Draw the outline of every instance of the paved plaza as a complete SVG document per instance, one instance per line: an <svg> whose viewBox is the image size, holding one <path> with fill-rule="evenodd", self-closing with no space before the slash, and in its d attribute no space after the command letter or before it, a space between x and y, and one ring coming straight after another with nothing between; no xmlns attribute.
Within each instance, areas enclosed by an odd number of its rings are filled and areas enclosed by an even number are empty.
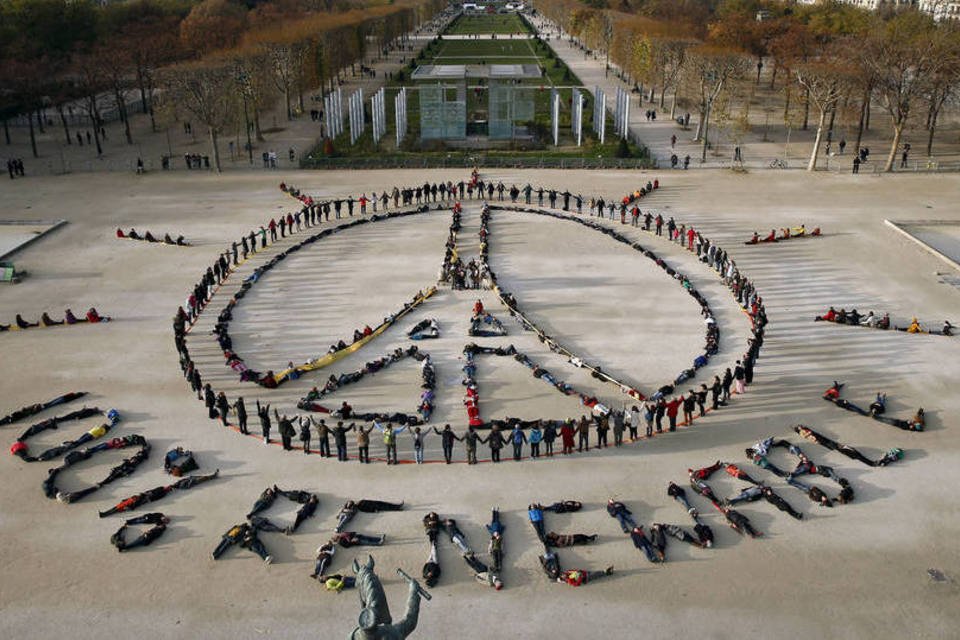
<svg viewBox="0 0 960 640"><path fill-rule="evenodd" d="M201 275L230 242L298 204L277 187L281 180L318 200L431 181L468 179L461 171L292 172L160 173L137 177L95 173L12 181L3 185L0 220L66 219L67 224L12 256L30 275L17 285L0 285L0 323L95 307L114 322L1 333L0 414L71 391L89 391L86 405L118 409L123 419L110 436L144 435L152 446L151 458L134 473L71 505L45 499L40 486L54 462L27 464L12 455L1 459L0 622L9 637L130 637L147 633L159 638L347 637L356 624L356 594L331 594L310 577L316 548L328 539L343 501L362 498L405 501L404 511L357 517L356 531L387 534L374 556L397 615L406 589L395 567L417 577L429 551L421 520L430 510L456 519L478 552L485 550L490 509L500 507L506 526L503 592L479 585L445 537L439 551L444 575L422 606L417 638L697 636L715 638L943 638L955 636L960 558L954 539L960 526L952 490L960 480L960 438L955 430L958 338L864 329L812 321L830 306L887 313L902 327L914 316L931 329L957 319L959 291L936 275L950 267L886 223L960 222L955 175L860 176L793 173L482 171L482 179L617 198L658 178L661 186L640 207L693 227L724 248L761 294L770 320L752 386L728 405L677 431L611 448L542 459L466 465L458 442L452 466L442 464L439 436L428 436L425 465L357 464L351 433L348 463L269 446L212 421L179 372L171 319ZM649 393L687 367L702 350L704 327L698 306L675 280L638 252L578 223L509 210L491 213L488 259L501 285L557 341ZM306 246L259 280L238 306L230 327L235 349L258 371L319 357L334 342L395 312L418 291L436 284L452 215L446 210L358 226ZM340 362L271 391L243 382L227 367L210 331L229 294L261 264L315 231L305 230L283 239L237 267L188 337L191 353L206 382L251 407L259 400L290 414L310 387L409 343L405 329L424 316L439 319L441 338L418 343L437 366L437 404L430 424L467 428L460 371L464 344L513 345L561 379L618 409L631 399L553 353L511 318L490 291L441 290L399 325ZM604 511L608 497L624 501L642 524L690 522L666 491L668 481L687 486L687 469L731 461L768 482L805 516L798 522L762 501L738 507L764 535L757 539L738 536L702 498L697 504L717 538L712 550L670 543L665 564L650 564ZM96 516L126 496L169 482L160 461L176 445L193 450L204 474L220 468L221 478L150 506L172 518L167 532L151 547L120 554L108 542L122 518ZM656 253L706 297L721 329L720 353L688 383L699 387L743 355L750 322L715 273L684 248L618 221L602 223ZM575 397L560 395L508 358L482 357L477 372L484 418L569 418L586 412ZM293 535L261 534L275 561L269 566L241 548L214 562L209 553L265 488L274 485L318 493L318 512ZM832 465L854 488L856 500L827 510L746 460L743 449L768 436L796 441L819 464ZM611 578L575 589L547 581L536 558L542 549L526 519L528 502L583 501L582 512L549 518L549 529L599 534L595 544L560 551L564 568L617 568ZM411 360L330 396L330 405L348 399L357 410L413 412L420 389L416 365ZM820 397L835 379L846 383L845 397L865 407L879 390L888 394L888 415L906 418L925 408L927 431L905 432L827 404ZM895 446L905 457L891 466L871 468L798 438L791 428L800 422L876 457ZM59 482L69 490L98 481L127 454L107 453L64 473ZM471 338L465 333L477 298L508 327L504 338ZM479 253L480 202L467 200L459 240L465 260ZM743 245L750 235L802 224L824 234L775 244ZM175 247L116 239L116 228L184 235L193 246ZM95 421L61 425L28 441L36 451L80 435ZM80 407L78 403L0 429L10 443L32 422ZM346 571L360 549L338 549L332 571ZM710 481L719 494L733 496L741 484L727 478ZM399 435L400 461L413 460L411 438ZM375 432L371 455L382 458L383 447ZM269 515L290 520L292 507Z"/></svg>

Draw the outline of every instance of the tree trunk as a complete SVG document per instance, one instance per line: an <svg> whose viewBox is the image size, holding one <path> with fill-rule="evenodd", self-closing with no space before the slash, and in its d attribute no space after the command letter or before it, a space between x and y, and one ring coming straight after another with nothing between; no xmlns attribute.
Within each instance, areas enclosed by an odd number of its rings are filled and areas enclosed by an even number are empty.
<svg viewBox="0 0 960 640"><path fill-rule="evenodd" d="M137 76L138 86L140 94L141 100L141 112L146 115L149 111L146 94L146 88L142 72L138 68Z"/></svg>
<svg viewBox="0 0 960 640"><path fill-rule="evenodd" d="M218 174L222 173L219 149L218 144L218 136L214 128L210 126L209 130L215 170Z"/></svg>
<svg viewBox="0 0 960 640"><path fill-rule="evenodd" d="M119 116L124 125L124 133L128 144L132 146L133 142L130 127L128 113L127 115L125 100L119 90L115 90L115 100L117 107Z"/></svg>
<svg viewBox="0 0 960 640"><path fill-rule="evenodd" d="M807 170L811 172L816 170L816 166L823 134L824 126L826 119L826 111L821 109L815 138L811 155L808 163Z"/></svg>
<svg viewBox="0 0 960 640"><path fill-rule="evenodd" d="M897 151L899 147L903 128L906 119L894 125L894 135L884 168L884 172L892 172L896 158Z"/></svg>
<svg viewBox="0 0 960 640"><path fill-rule="evenodd" d="M64 113L62 105L57 105L57 110L60 117L64 132L67 145L72 145L72 141L67 120Z"/></svg>
<svg viewBox="0 0 960 640"><path fill-rule="evenodd" d="M254 108L254 125L257 142L264 142L266 138L264 138L261 130L260 119L260 113L258 108Z"/></svg>
<svg viewBox="0 0 960 640"><path fill-rule="evenodd" d="M288 120L292 120L291 98L289 85L284 88L284 94L286 110L287 118Z"/></svg>
<svg viewBox="0 0 960 640"><path fill-rule="evenodd" d="M927 157L932 157L932 148L939 109L939 107L931 109L928 128L928 138L926 150Z"/></svg>
<svg viewBox="0 0 960 640"><path fill-rule="evenodd" d="M758 87L760 83L761 73L763 65L763 57L758 55L757 71L756 80L756 84Z"/></svg>
<svg viewBox="0 0 960 640"><path fill-rule="evenodd" d="M870 90L865 90L863 100L862 98L857 135L853 150L854 155L858 155L860 150L864 129L867 105L869 100Z"/></svg>
<svg viewBox="0 0 960 640"><path fill-rule="evenodd" d="M42 115L42 110L38 108L36 112L36 116L38 128L41 134L45 134L45 128Z"/></svg>
<svg viewBox="0 0 960 640"><path fill-rule="evenodd" d="M775 63L771 74L770 89L775 88L775 83L778 70L780 66Z"/></svg>
<svg viewBox="0 0 960 640"><path fill-rule="evenodd" d="M32 115L28 115L30 141L33 155L34 159L38 157L38 153L36 139L34 124Z"/></svg>
<svg viewBox="0 0 960 640"><path fill-rule="evenodd" d="M3 120L4 135L5 137L5 142L7 145L11 145L11 141L9 129L9 125L8 121L5 117Z"/></svg>
<svg viewBox="0 0 960 640"><path fill-rule="evenodd" d="M671 101L670 119L675 122L676 115L677 97L677 90L675 87L673 94L672 103Z"/></svg>
<svg viewBox="0 0 960 640"><path fill-rule="evenodd" d="M93 123L94 138L96 145L97 153L98 157L102 155L102 148L100 138L99 115L96 103L96 97L92 95L88 97L89 105L89 111L91 120Z"/></svg>
<svg viewBox="0 0 960 640"><path fill-rule="evenodd" d="M785 92L785 103L784 110L783 119L785 123L789 121L789 115L792 92L788 83L787 88Z"/></svg>
<svg viewBox="0 0 960 640"><path fill-rule="evenodd" d="M710 111L711 103L708 103L705 112L702 134L702 142L701 161L702 163L706 161L707 148L709 143L708 139Z"/></svg>
<svg viewBox="0 0 960 640"><path fill-rule="evenodd" d="M868 92L865 107L866 108L865 115L865 131L870 131L871 109L872 90Z"/></svg>
<svg viewBox="0 0 960 640"><path fill-rule="evenodd" d="M804 98L804 112L802 128L804 131L808 129L809 122L810 100L810 90L806 88Z"/></svg>

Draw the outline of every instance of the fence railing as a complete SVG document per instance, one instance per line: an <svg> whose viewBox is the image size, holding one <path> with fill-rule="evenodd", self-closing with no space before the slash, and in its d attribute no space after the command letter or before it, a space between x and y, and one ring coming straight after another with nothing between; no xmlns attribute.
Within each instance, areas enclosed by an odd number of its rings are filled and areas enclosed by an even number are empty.
<svg viewBox="0 0 960 640"><path fill-rule="evenodd" d="M430 156L414 157L383 156L372 158L321 158L305 159L301 161L301 168L334 170L339 169L383 169L470 168L477 166L492 168L537 169L642 169L653 168L655 164L648 159L632 158L568 158L544 156L540 157L511 157L497 156L489 157L479 155L468 157L434 157Z"/></svg>

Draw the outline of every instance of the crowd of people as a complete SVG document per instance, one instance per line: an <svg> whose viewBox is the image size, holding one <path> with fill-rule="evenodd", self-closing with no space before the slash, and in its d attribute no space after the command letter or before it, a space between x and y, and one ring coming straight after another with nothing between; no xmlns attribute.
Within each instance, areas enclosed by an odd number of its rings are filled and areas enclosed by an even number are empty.
<svg viewBox="0 0 960 640"><path fill-rule="evenodd" d="M296 405L302 410L323 413L334 413L337 417L365 421L398 422L402 424L418 424L428 422L433 410L434 392L436 381L435 370L429 354L422 352L415 345L404 349L398 348L392 353L364 364L363 368L354 372L330 376L322 389L316 386ZM357 413L346 403L338 410L333 411L317 402L325 396L351 384L358 382L368 375L372 375L408 357L412 358L420 363L421 379L421 392L416 412L409 414Z"/></svg>
<svg viewBox="0 0 960 640"><path fill-rule="evenodd" d="M176 239L172 238L169 233L165 233L163 239L158 239L149 231L142 233L136 231L133 227L126 233L119 227L115 231L117 239L127 239L143 241L154 243L160 243L168 245L181 246L192 246L185 239L183 235L179 235Z"/></svg>
<svg viewBox="0 0 960 640"><path fill-rule="evenodd" d="M852 403L841 397L841 391L845 384L834 381L833 385L824 392L823 398L841 408L904 430L917 432L925 430L925 413L923 407L919 408L912 419L907 420L890 417L886 415L886 393L877 392L875 399L866 410Z"/></svg>
<svg viewBox="0 0 960 640"><path fill-rule="evenodd" d="M511 314L553 350L568 357L573 364L586 368L596 377L611 383L640 402L629 409L611 410L595 398L580 394L593 415L593 424L588 421L585 428L576 423L511 420L485 426L480 418L476 387L466 381L468 422L471 427L495 426L512 431L518 424L524 437L538 457L541 442L553 454L550 438L563 435L565 425L572 428L584 441L589 442L589 431L595 424L598 446L608 446L607 433L613 429L615 447L623 443L625 429L629 429L631 441L639 438L641 425L646 425L645 436L662 433L665 416L673 429L705 415L709 407L715 410L726 404L732 394L741 393L752 380L754 364L762 344L766 317L762 302L751 282L741 275L728 255L698 231L649 212L642 214L637 205L639 200L659 188L659 181L652 181L620 198L621 224L627 224L626 215L630 211L631 223L649 232L662 236L665 228L669 239L682 245L716 270L749 316L753 325L753 334L743 358L711 382L679 394L675 393L677 387L695 375L719 349L719 329L707 302L686 277L669 266L652 252L612 229L596 222L537 209L533 212L577 221L640 250L680 283L700 305L706 328L704 352L670 384L663 385L648 398L633 386L615 378L564 348L522 314L512 294L497 289L498 295ZM184 308L179 309L175 321L175 341L181 356L181 367L192 388L211 410L211 418L218 418L227 426L227 412L236 413L241 431L246 432L246 412L204 385L186 347L186 332L210 298L214 289L239 263L258 247L252 231L248 243L246 238L219 257L216 264L209 268ZM214 330L227 364L245 380L255 381L269 389L301 373L334 361L338 353L351 346L343 342L331 346L331 351L320 359L299 367L290 362L286 371L260 373L249 369L240 356L234 352L228 329L234 307L263 273L292 252L327 235L355 225L381 219L387 216L374 216L355 220L335 228L328 228L287 250L253 272L221 312ZM281 189L304 204L298 216L281 216L280 223L268 223L271 241L290 232L322 222L323 206L298 190L281 183ZM433 404L433 388L426 388L422 391L416 419L410 414L363 414L350 416L334 411L338 418L367 419L409 425L428 420ZM395 191L405 204L456 198L457 185L449 183ZM475 270L494 285L497 280L487 264L490 206L485 203L481 214L480 255ZM442 273L453 273L449 266L458 262L456 246L460 212L459 201L452 206L453 218ZM514 354L517 358L533 370L535 376L544 379L564 394L575 393L566 383L556 380L537 365ZM311 419L301 418L300 438L305 452L309 451ZM503 188L513 201L521 196L532 199L533 189ZM460 438L473 444L473 451L468 447L468 461L476 459L475 446L480 436L469 431ZM474 309L481 332L486 328L485 318L491 317L490 326L497 328L496 319L482 309L479 313ZM598 199L590 201L590 214L603 215L610 205ZM383 320L388 324L413 307L423 296L419 295L399 313ZM423 454L422 447L415 446L428 434L420 433L415 436L414 456L420 460ZM301 409L314 405L318 412L329 410L308 397L301 402ZM483 442L493 442L492 457L500 458L496 440L506 441L499 435ZM355 331L355 340L364 340L378 329ZM554 193L537 189L538 202L542 202L543 193L556 205ZM260 234L260 249L267 245L267 232L265 227ZM464 369L465 373L476 368L470 355ZM471 182L479 189L482 179L475 173ZM500 193L499 186L485 183L484 188ZM356 372L337 377L336 382L356 376ZM569 210L570 202L562 192L563 208ZM317 427L326 432L321 441L328 440L331 428ZM418 211L397 211L390 215L409 215ZM529 435L522 432L535 424L539 427ZM427 333L433 333L433 327L428 322ZM366 430L361 425L358 440ZM616 205L609 215L615 219Z"/></svg>
<svg viewBox="0 0 960 640"><path fill-rule="evenodd" d="M102 315L97 311L95 307L90 307L83 317L78 317L67 307L63 320L56 320L50 317L47 312L43 312L39 320L32 322L24 319L20 313L16 314L14 323L8 324L4 324L0 323L0 332L14 330L24 330L36 328L44 328L88 323L92 324L109 322L111 317Z"/></svg>
<svg viewBox="0 0 960 640"><path fill-rule="evenodd" d="M275 532L291 535L308 519L313 517L319 504L318 495L302 490L283 490L274 485L264 490L255 502L250 512L247 513L244 522L234 525L223 534L220 541L212 553L212 559L217 560L230 548L235 545L249 550L261 558L266 565L272 563L273 559L259 536L260 532ZM273 506L278 497L284 497L299 506L292 524L282 527L261 514Z"/></svg>
<svg viewBox="0 0 960 640"><path fill-rule="evenodd" d="M778 236L776 230L772 228L768 235L762 238L754 231L751 239L745 242L746 245L752 245L778 242L795 238L801 238L806 236L817 237L823 234L818 226L808 234L804 224L802 224L797 227L786 227L780 229L780 235Z"/></svg>
<svg viewBox="0 0 960 640"><path fill-rule="evenodd" d="M878 317L872 310L865 314L860 314L855 308L848 312L842 307L838 312L832 305L823 315L815 316L814 321L820 321L853 326L857 326L885 330L891 329L913 334L926 333L947 336L952 336L955 327L946 319L939 331L925 329L916 317L912 317L909 323L905 326L891 326L891 321L889 313L884 313L882 317Z"/></svg>
<svg viewBox="0 0 960 640"><path fill-rule="evenodd" d="M136 434L114 438L108 441L88 448L72 451L65 456L61 465L50 469L47 477L42 484L44 493L50 499L54 498L63 503L71 503L93 493L109 483L132 474L149 456L151 446L143 436ZM124 449L130 447L139 448L134 455L124 459L120 464L112 468L105 478L84 488L71 491L61 490L56 484L56 480L60 473L77 463L86 460L103 451ZM119 420L118 416L111 420L114 424Z"/></svg>

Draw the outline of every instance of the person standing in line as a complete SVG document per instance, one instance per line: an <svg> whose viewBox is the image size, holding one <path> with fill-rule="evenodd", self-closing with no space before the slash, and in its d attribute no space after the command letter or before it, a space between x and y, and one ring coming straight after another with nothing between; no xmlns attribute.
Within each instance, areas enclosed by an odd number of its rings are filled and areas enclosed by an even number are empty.
<svg viewBox="0 0 960 640"><path fill-rule="evenodd" d="M222 391L218 393L215 403L222 426L226 427L229 426L228 421L228 413L230 406L227 398L224 392Z"/></svg>
<svg viewBox="0 0 960 640"><path fill-rule="evenodd" d="M369 454L370 434L374 427L372 426L365 429L362 425L357 427L356 426L357 435L358 457L358 462L362 464L369 464L370 462Z"/></svg>
<svg viewBox="0 0 960 640"><path fill-rule="evenodd" d="M520 426L519 421L514 426L509 438L513 446L513 457L515 461L519 461L521 458L523 445L527 442L527 438Z"/></svg>
<svg viewBox="0 0 960 640"><path fill-rule="evenodd" d="M245 435L248 434L247 421L247 413L243 397L241 395L233 405L235 411L240 432Z"/></svg>
<svg viewBox="0 0 960 640"><path fill-rule="evenodd" d="M629 433L631 441L636 441L638 438L638 434L641 417L641 413L636 405L633 405L630 410L629 417Z"/></svg>
<svg viewBox="0 0 960 640"><path fill-rule="evenodd" d="M414 428L411 434L413 438L413 444L415 461L418 465L423 464L424 455L423 452L426 433L422 432L420 426Z"/></svg>
<svg viewBox="0 0 960 640"><path fill-rule="evenodd" d="M441 441L443 453L446 464L451 464L454 442L462 439L453 432L450 425L446 424L441 432L435 426L433 429L434 433L441 436Z"/></svg>
<svg viewBox="0 0 960 640"><path fill-rule="evenodd" d="M743 394L745 391L745 371L740 360L737 359L733 374L735 394Z"/></svg>
<svg viewBox="0 0 960 640"><path fill-rule="evenodd" d="M468 464L472 465L477 464L477 443L482 441L473 426L469 426L467 431L462 438L465 445L467 460Z"/></svg>
<svg viewBox="0 0 960 640"><path fill-rule="evenodd" d="M730 389L733 382L733 375L730 367L726 368L722 382L722 403L725 404L729 401L731 392Z"/></svg>
<svg viewBox="0 0 960 640"><path fill-rule="evenodd" d="M529 437L530 451L531 458L539 458L540 454L540 444L543 439L543 433L540 426L540 421L535 422L530 431Z"/></svg>
<svg viewBox="0 0 960 640"><path fill-rule="evenodd" d="M566 455L572 453L574 448L574 427L572 419L563 423L560 430L560 434L562 442L562 453Z"/></svg>
<svg viewBox="0 0 960 640"><path fill-rule="evenodd" d="M490 448L492 462L496 463L500 463L500 452L504 444L504 440L499 431L499 427L494 426L491 430L486 439L481 438L479 439L481 443L488 444Z"/></svg>
<svg viewBox="0 0 960 640"><path fill-rule="evenodd" d="M309 417L301 417L299 419L300 432L299 430L299 438L302 444L302 448L305 455L310 453L311 431L311 422Z"/></svg>
<svg viewBox="0 0 960 640"><path fill-rule="evenodd" d="M309 418L317 433L319 452L322 457L330 457L329 434L329 430L324 420L314 421L312 417Z"/></svg>
<svg viewBox="0 0 960 640"><path fill-rule="evenodd" d="M386 448L386 461L388 465L394 465L398 464L397 455L397 451L396 436L406 430L406 426L396 428L389 422L385 427L376 422L372 425L383 433L383 441Z"/></svg>
<svg viewBox="0 0 960 640"><path fill-rule="evenodd" d="M577 429L578 435L578 452L583 452L585 448L589 452L589 428L590 424L586 416L581 416Z"/></svg>
<svg viewBox="0 0 960 640"><path fill-rule="evenodd" d="M655 410L655 415L656 433L658 434L662 433L662 420L666 413L667 406L665 397L660 397L657 402Z"/></svg>
<svg viewBox="0 0 960 640"><path fill-rule="evenodd" d="M344 427L342 421L338 421L337 426L332 429L332 431L337 452L338 461L344 462L347 461L347 452L346 433L355 429L355 425L351 423L350 427Z"/></svg>
<svg viewBox="0 0 960 640"><path fill-rule="evenodd" d="M277 422L282 444L284 450L288 451L292 449L292 438L296 435L296 431L289 417L285 415L280 415L276 409L274 409L274 416Z"/></svg>
<svg viewBox="0 0 960 640"><path fill-rule="evenodd" d="M261 424L261 430L264 444L268 444L270 442L271 422L269 410L271 409L269 404L263 407L260 404L258 399L256 402L257 413Z"/></svg>
<svg viewBox="0 0 960 640"><path fill-rule="evenodd" d="M674 396L670 401L665 403L665 409L669 422L669 431L672 432L676 431L677 419L680 407L683 401L683 396L678 397Z"/></svg>
<svg viewBox="0 0 960 640"><path fill-rule="evenodd" d="M557 431L554 422L549 420L543 432L543 440L545 448L545 455L552 457L554 453L554 443L557 437Z"/></svg>

